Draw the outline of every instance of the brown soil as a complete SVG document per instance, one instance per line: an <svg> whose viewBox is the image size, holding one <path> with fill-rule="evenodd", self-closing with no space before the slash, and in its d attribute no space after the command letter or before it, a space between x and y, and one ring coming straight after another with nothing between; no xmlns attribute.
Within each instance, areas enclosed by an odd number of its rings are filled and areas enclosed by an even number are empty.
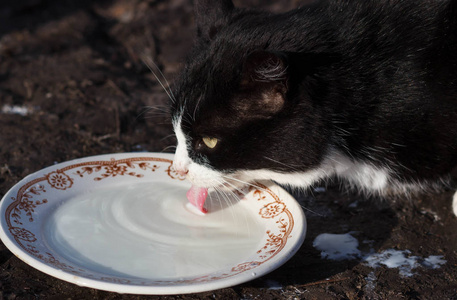
<svg viewBox="0 0 457 300"><path fill-rule="evenodd" d="M0 196L26 175L55 163L75 158L106 153L138 151L161 151L175 144L169 118L162 110L167 104L167 95L141 60L143 56L152 58L170 81L181 67L181 62L193 39L194 29L191 1L177 0L132 0L92 1L33 0L7 1L0 3ZM198 294L148 297L148 299L431 299L457 299L456 218L450 211L452 191L431 195L419 195L411 199L391 199L385 202L366 201L360 196L341 192L335 187L329 187L324 191L297 195L308 217L308 234L304 244L295 256L283 266L262 278L234 287ZM0 299L142 299L142 296L124 295L80 287L48 276L22 262L0 243ZM313 245L314 238L321 233L349 233L358 239L362 250L381 252L386 249L410 250L414 256L443 255L447 263L436 269L418 266L411 277L400 276L398 268L379 267L374 269L357 259L337 261L323 259ZM258 0L240 1L246 6L262 6L277 11L297 6L300 1ZM8 113L7 108L27 108L27 115Z"/></svg>

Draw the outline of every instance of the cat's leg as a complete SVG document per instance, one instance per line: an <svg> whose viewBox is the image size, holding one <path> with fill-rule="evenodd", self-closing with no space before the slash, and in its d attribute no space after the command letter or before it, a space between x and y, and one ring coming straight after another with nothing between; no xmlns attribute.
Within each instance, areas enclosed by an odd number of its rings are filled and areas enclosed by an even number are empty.
<svg viewBox="0 0 457 300"><path fill-rule="evenodd" d="M457 216L457 192L456 192L453 197L452 207L453 209L454 214Z"/></svg>

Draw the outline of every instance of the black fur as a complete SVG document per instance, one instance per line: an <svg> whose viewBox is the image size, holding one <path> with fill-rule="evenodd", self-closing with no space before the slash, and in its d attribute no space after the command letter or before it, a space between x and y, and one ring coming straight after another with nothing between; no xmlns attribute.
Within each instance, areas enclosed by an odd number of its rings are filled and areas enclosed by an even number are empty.
<svg viewBox="0 0 457 300"><path fill-rule="evenodd" d="M175 118L183 111L182 129L191 141L188 154L195 161L226 172L242 169L258 169L265 168L283 173L303 172L318 167L329 151L337 150L354 160L389 169L398 181L407 183L443 181L457 171L457 0L414 0L400 1L378 0L346 0L322 1L282 14L234 8L230 0L197 1L197 38L175 90L176 101L172 105L172 113ZM275 79L262 78L255 66L263 67L276 64L282 75ZM214 149L202 147L199 142L202 136L217 137L220 141ZM271 102L268 97L275 97Z"/></svg>

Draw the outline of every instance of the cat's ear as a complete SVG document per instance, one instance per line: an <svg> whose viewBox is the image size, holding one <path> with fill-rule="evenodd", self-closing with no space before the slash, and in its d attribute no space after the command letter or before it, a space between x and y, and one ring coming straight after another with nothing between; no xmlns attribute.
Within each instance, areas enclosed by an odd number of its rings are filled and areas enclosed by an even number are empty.
<svg viewBox="0 0 457 300"><path fill-rule="evenodd" d="M281 54L264 51L257 51L248 55L243 67L241 77L240 87L241 97L234 103L238 111L243 112L244 115L256 117L267 118L279 112L284 106L286 99L288 77L286 60Z"/></svg>
<svg viewBox="0 0 457 300"><path fill-rule="evenodd" d="M196 0L194 5L195 15L196 15L197 33L198 37L203 38L210 41L213 37L225 23L227 18L230 14L230 12L235 8L231 0Z"/></svg>

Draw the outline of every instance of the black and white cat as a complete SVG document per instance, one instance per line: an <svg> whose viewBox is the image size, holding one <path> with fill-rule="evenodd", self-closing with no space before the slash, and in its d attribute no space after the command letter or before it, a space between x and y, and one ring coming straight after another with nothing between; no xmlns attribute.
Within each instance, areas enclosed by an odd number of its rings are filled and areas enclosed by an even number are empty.
<svg viewBox="0 0 457 300"><path fill-rule="evenodd" d="M235 8L230 0L196 0L197 37L175 89L172 110L173 124L178 143L173 167L197 186L234 188L257 179L270 179L284 185L307 187L315 182L332 176L340 178L368 192L381 195L439 188L453 185L457 176L457 0L413 0L401 1L379 0L322 0L286 13L278 14L255 10ZM457 193L454 197L454 211L457 212Z"/></svg>

